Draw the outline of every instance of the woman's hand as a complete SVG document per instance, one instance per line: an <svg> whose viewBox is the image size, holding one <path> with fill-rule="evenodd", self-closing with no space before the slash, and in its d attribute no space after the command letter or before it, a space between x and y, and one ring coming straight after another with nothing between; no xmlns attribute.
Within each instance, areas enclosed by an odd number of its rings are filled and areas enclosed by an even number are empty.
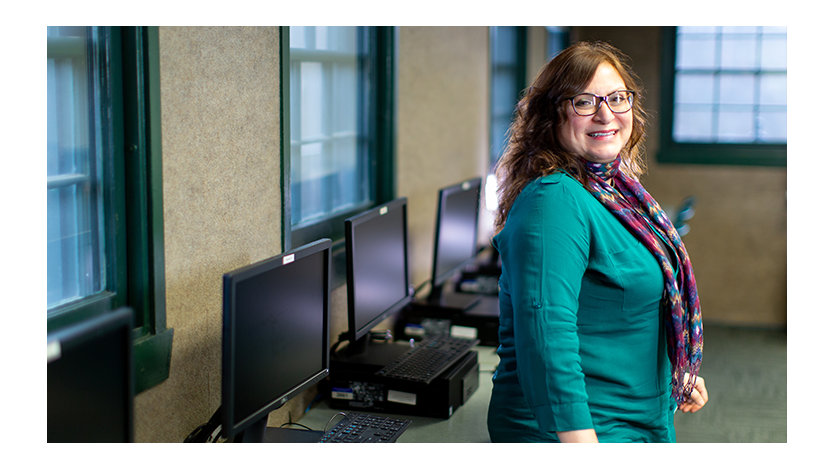
<svg viewBox="0 0 834 470"><path fill-rule="evenodd" d="M695 412L701 409L708 401L708 395L704 380L701 376L697 377L691 393L687 401L679 406L680 410L685 413L690 412ZM684 383L689 379L689 373L686 373L684 377Z"/></svg>
<svg viewBox="0 0 834 470"><path fill-rule="evenodd" d="M557 435L560 442L565 443L599 443L598 439L594 428L580 430L557 432Z"/></svg>

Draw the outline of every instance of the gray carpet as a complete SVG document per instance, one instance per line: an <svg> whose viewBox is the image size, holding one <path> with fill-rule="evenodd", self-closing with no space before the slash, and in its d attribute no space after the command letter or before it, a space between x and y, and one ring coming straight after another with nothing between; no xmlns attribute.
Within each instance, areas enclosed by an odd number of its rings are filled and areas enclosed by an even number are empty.
<svg viewBox="0 0 834 470"><path fill-rule="evenodd" d="M759 329L723 326L706 324L704 328L705 344L701 374L704 378L709 394L709 404L697 413L676 413L675 424L678 442L721 443L787 443L787 357L786 334L784 330Z"/></svg>

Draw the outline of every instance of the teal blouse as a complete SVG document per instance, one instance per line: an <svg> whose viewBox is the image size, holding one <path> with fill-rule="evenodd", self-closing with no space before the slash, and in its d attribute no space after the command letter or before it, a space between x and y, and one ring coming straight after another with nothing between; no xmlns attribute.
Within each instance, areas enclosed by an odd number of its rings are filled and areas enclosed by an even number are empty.
<svg viewBox="0 0 834 470"><path fill-rule="evenodd" d="M664 328L660 308L663 286L661 269L652 254L601 204L578 181L561 172L533 180L519 195L510 210L505 226L493 241L501 256L499 346L500 361L493 378L493 389L489 408L488 425L491 438L494 442L557 441L556 431L594 428L601 442L674 442L673 420L675 405L671 397L671 365L666 352Z"/></svg>

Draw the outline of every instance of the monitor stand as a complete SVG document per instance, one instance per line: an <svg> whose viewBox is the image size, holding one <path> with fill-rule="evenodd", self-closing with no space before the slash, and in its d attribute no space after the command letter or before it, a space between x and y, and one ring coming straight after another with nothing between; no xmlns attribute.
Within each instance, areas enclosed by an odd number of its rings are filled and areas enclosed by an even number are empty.
<svg viewBox="0 0 834 470"><path fill-rule="evenodd" d="M268 417L264 417L251 425L243 431L239 433L234 437L233 442L250 443L310 443L319 442L323 435L323 431L316 431L303 429L287 428L275 428L267 427Z"/></svg>

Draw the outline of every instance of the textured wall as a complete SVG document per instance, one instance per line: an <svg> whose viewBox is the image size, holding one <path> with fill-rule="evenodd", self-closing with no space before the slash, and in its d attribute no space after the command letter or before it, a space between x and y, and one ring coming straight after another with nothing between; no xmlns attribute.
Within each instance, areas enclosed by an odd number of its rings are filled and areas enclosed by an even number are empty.
<svg viewBox="0 0 834 470"><path fill-rule="evenodd" d="M279 138L279 36L277 28L196 28L160 27L160 55L166 279L167 323L175 330L170 377L166 382L136 397L136 441L182 441L190 431L210 417L220 403L222 303L222 274L233 269L278 254L281 248Z"/></svg>
<svg viewBox="0 0 834 470"><path fill-rule="evenodd" d="M489 66L488 27L404 27L399 30L397 139L397 184L399 196L408 196L410 249L412 281L417 285L430 277L434 227L438 189L471 177L486 176L488 156L488 76Z"/></svg>

